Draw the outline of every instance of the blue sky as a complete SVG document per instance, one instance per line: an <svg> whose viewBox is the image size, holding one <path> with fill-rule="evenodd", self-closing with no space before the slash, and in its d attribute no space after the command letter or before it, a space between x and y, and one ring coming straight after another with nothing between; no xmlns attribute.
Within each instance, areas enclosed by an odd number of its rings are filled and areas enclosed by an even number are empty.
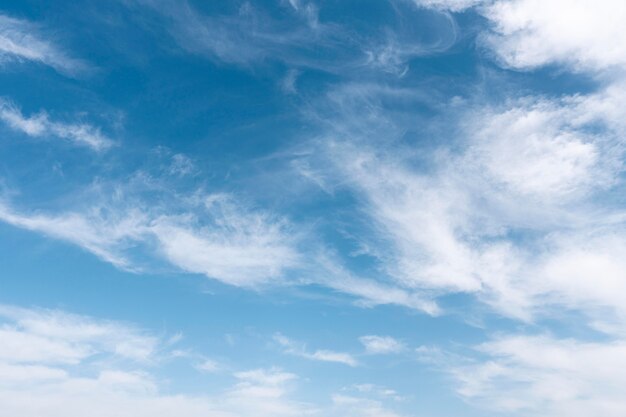
<svg viewBox="0 0 626 417"><path fill-rule="evenodd" d="M626 121L626 4L616 0L327 0L190 1L147 0L26 2L1 2L0 6L0 414L27 417L131 416L242 417L320 416L329 417L454 417L463 416L624 417L626 405L621 387L626 384L626 221L623 168Z"/></svg>

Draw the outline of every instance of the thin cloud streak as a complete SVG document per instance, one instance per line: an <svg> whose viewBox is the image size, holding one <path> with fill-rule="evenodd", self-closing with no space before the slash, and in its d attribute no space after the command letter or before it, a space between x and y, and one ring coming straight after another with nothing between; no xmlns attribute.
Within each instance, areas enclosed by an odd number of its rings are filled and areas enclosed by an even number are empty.
<svg viewBox="0 0 626 417"><path fill-rule="evenodd" d="M51 120L47 113L43 111L29 117L23 115L21 111L16 105L9 101L4 99L0 99L0 118L7 126L16 131L19 131L28 136L41 138L54 137L69 141L76 145L88 147L95 151L103 151L113 146L114 141L102 133L100 129L89 124L83 123L67 123Z"/></svg>
<svg viewBox="0 0 626 417"><path fill-rule="evenodd" d="M347 365L353 367L358 366L358 361L351 355L347 353L321 349L323 350L308 351L305 344L297 342L281 334L277 334L272 338L277 344L283 348L285 353L311 360L326 362L332 362Z"/></svg>
<svg viewBox="0 0 626 417"><path fill-rule="evenodd" d="M51 67L62 74L70 76L76 76L87 71L89 68L87 64L80 60L70 57L56 45L48 41L37 25L28 21L17 19L4 15L0 15L0 63L15 61L28 61L40 63Z"/></svg>

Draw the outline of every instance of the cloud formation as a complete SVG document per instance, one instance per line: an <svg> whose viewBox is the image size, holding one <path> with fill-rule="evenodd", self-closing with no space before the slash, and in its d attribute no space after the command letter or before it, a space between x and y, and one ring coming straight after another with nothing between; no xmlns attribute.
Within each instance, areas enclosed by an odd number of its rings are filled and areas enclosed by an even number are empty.
<svg viewBox="0 0 626 417"><path fill-rule="evenodd" d="M169 32L181 47L189 52L210 57L219 61L247 67L267 61L280 61L292 68L303 68L339 74L368 70L402 76L406 73L411 59L445 51L456 41L456 29L452 21L444 16L433 16L433 19L440 19L444 24L430 40L412 30L404 16L416 12L401 3L391 5L390 11L400 23L393 30L390 26L377 27L371 24L370 29L381 33L375 37L340 21L320 21L319 8L313 1L283 1L284 9L278 18L267 9L252 2L243 2L235 13L212 16L205 15L190 4L163 0L137 0L138 4L148 7L163 16L167 16Z"/></svg>
<svg viewBox="0 0 626 417"><path fill-rule="evenodd" d="M359 340L364 346L368 354L388 354L399 353L407 349L404 343L392 337L388 336L367 335L359 338Z"/></svg>
<svg viewBox="0 0 626 417"><path fill-rule="evenodd" d="M76 145L88 147L95 151L101 151L111 147L114 141L103 134L100 129L89 124L83 123L67 123L51 120L47 113L43 111L29 117L23 115L21 111L16 105L9 101L4 99L0 99L0 118L7 126L16 131L19 131L30 137L54 137L69 141Z"/></svg>
<svg viewBox="0 0 626 417"><path fill-rule="evenodd" d="M285 233L287 225L280 220L272 220L270 215L245 210L236 204L232 197L224 194L199 195L188 201L187 213L166 212L173 207L156 207L140 201L110 201L78 211L52 214L18 213L6 204L0 205L0 219L15 226L38 232L72 243L121 268L131 270L140 270L142 265L134 260L133 248L143 246L155 256L163 258L183 271L202 274L229 284L244 287L253 287L281 277L284 270L297 264L298 254L292 245L293 239Z"/></svg>
<svg viewBox="0 0 626 417"><path fill-rule="evenodd" d="M532 336L522 335L509 335L484 343L476 348L485 358L476 362L452 367L449 371L458 383L458 393L471 401L475 401L486 407L507 413L522 415L542 415L552 417L570 416L579 417L599 414L618 417L626 411L620 388L625 383L623 373L626 344L620 340L601 342L580 341L573 339L560 339L547 335Z"/></svg>
<svg viewBox="0 0 626 417"><path fill-rule="evenodd" d="M30 61L40 63L52 67L57 71L65 75L74 76L85 71L88 67L83 61L70 57L56 45L47 40L45 34L41 33L41 29L36 25L28 21L17 19L4 15L0 15L0 64L5 62L16 61Z"/></svg>
<svg viewBox="0 0 626 417"><path fill-rule="evenodd" d="M285 353L305 358L306 359L325 362L334 362L354 367L358 365L357 361L351 354L322 349L311 352L308 351L305 344L293 340L286 337L281 334L276 334L273 339L279 345L283 348Z"/></svg>
<svg viewBox="0 0 626 417"><path fill-rule="evenodd" d="M164 359L165 341L127 324L101 320L56 310L27 309L4 305L0 307L0 332L3 341L0 352L0 407L8 413L29 417L76 417L87 414L98 416L122 415L131 413L135 416L164 416L182 412L189 416L251 417L256 416L295 416L305 415L314 408L288 398L288 385L296 379L295 375L272 368L236 372L233 376L237 382L219 395L207 396L160 393L160 387L163 383L153 372L153 366Z"/></svg>

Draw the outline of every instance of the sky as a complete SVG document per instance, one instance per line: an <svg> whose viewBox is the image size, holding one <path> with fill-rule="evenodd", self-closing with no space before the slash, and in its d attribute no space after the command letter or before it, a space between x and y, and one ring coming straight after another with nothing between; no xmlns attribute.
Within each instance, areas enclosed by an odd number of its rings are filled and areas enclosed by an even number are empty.
<svg viewBox="0 0 626 417"><path fill-rule="evenodd" d="M626 2L618 0L158 0L6 1L0 1L0 415L27 417L301 417L624 417L626 408L626 214L624 163L626 128Z"/></svg>

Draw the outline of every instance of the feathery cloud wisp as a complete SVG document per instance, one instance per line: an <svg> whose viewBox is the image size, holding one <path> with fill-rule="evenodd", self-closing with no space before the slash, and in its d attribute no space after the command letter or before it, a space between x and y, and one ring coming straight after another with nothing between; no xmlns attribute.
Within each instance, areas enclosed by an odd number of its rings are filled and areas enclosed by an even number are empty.
<svg viewBox="0 0 626 417"><path fill-rule="evenodd" d="M96 151L101 151L113 146L113 141L101 132L99 128L93 126L85 123L67 123L51 120L46 112L41 112L35 115L28 117L23 115L19 108L12 103L4 99L0 99L0 119L13 130L21 131L28 136L33 137L55 137L67 140L77 145L86 146Z"/></svg>
<svg viewBox="0 0 626 417"><path fill-rule="evenodd" d="M4 15L0 15L0 64L3 61L31 61L40 63L51 67L63 74L74 76L85 71L88 67L83 61L72 58L52 43L46 40L40 29L33 23L23 20L12 18Z"/></svg>

